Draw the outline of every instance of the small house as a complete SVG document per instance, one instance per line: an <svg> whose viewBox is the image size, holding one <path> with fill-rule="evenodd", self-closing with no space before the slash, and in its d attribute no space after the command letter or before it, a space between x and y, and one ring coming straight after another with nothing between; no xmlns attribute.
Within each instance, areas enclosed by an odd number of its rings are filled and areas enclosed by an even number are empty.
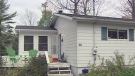
<svg viewBox="0 0 135 76"><path fill-rule="evenodd" d="M35 26L16 26L16 30L18 34L19 42L19 48L18 50L20 55L27 55L29 49L35 49L39 51L39 53L42 51L48 51L48 53L54 57L58 57L63 53L65 53L65 57L68 63L70 63L73 74L76 76L81 73L82 73L82 69L87 68L89 68L89 63L98 65L100 62L98 59L98 54L102 57L109 58L114 56L114 52L118 51L119 52L124 54L125 56L125 63L129 62L128 61L129 55L131 55L135 54L135 20L131 19L116 18L108 17L95 16L77 15L71 14L57 13L59 14L54 14L51 21L50 26L41 26L43 27Z"/></svg>

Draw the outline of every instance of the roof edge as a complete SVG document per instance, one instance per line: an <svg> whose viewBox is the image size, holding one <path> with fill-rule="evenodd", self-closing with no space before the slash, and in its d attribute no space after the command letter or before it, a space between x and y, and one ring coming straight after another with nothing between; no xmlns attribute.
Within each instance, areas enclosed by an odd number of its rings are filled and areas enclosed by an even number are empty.
<svg viewBox="0 0 135 76"><path fill-rule="evenodd" d="M62 14L56 14L58 13L54 14L50 23L50 27L54 27L58 17L67 18L65 19L73 20L73 18Z"/></svg>
<svg viewBox="0 0 135 76"><path fill-rule="evenodd" d="M73 19L79 21L83 21L90 20L94 22L98 21L107 22L117 22L126 23L130 23L133 24L131 23L135 24L135 22L131 21L127 21L119 20L109 20L108 18L108 20L96 18L83 18L77 17L73 17Z"/></svg>

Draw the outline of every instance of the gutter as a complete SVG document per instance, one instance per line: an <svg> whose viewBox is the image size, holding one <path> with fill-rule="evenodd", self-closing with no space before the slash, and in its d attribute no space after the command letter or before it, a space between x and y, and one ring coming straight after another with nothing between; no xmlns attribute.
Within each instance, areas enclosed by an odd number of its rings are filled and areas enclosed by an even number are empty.
<svg viewBox="0 0 135 76"><path fill-rule="evenodd" d="M72 18L78 21L85 21L94 22L98 20L98 22L107 22L105 23L114 22L115 24L119 24L122 23L120 24L126 23L127 24L131 24L135 25L135 21L128 21L116 20L111 20L107 19L109 20L105 19L100 19L93 17L95 18L84 18L78 17L74 17Z"/></svg>
<svg viewBox="0 0 135 76"><path fill-rule="evenodd" d="M57 32L57 30L38 30L34 29L36 30L28 29L16 29L16 31L53 31Z"/></svg>

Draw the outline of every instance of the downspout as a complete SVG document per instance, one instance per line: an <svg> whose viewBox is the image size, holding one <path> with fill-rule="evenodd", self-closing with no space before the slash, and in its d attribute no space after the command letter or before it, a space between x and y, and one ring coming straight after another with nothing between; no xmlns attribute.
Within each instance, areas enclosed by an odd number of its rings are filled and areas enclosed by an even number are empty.
<svg viewBox="0 0 135 76"><path fill-rule="evenodd" d="M95 20L95 22L93 22L93 46L92 50L93 54L92 52L93 55L94 65L96 65L97 55L97 47L95 41L96 43L95 34L95 25L98 20L99 19Z"/></svg>

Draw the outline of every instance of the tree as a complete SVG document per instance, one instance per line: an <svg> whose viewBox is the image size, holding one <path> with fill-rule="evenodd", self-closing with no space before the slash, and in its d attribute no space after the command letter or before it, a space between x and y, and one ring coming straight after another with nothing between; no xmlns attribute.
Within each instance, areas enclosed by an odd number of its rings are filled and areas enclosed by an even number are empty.
<svg viewBox="0 0 135 76"><path fill-rule="evenodd" d="M5 30L6 27L4 27L10 23L15 23L13 22L12 22L12 18L16 16L16 12L12 14L8 14L7 11L9 9L9 5L7 4L7 0L0 0L0 37L2 35L2 31L6 31Z"/></svg>
<svg viewBox="0 0 135 76"><path fill-rule="evenodd" d="M119 4L121 5L115 8L118 8L118 12L119 10L122 14L123 17L123 14L126 18L130 18L135 19L135 0L124 0L126 1L120 0Z"/></svg>
<svg viewBox="0 0 135 76"><path fill-rule="evenodd" d="M74 14L78 14L78 3L82 0L57 0L55 1L53 0L48 1L53 4L57 3L58 4L57 8L58 6L58 9L66 9L72 11L70 12L74 12Z"/></svg>
<svg viewBox="0 0 135 76"><path fill-rule="evenodd" d="M26 8L24 16L20 16L20 19L21 23L27 26L33 26L37 25L37 18L38 18L35 12L31 11L27 9Z"/></svg>
<svg viewBox="0 0 135 76"><path fill-rule="evenodd" d="M12 26L11 28L10 24L15 22L12 21L12 18L16 16L16 12L11 14L7 13L7 11L9 8L9 4L7 4L7 0L0 0L0 52L7 49L12 47L14 39L13 41L13 38L12 33L13 35Z"/></svg>
<svg viewBox="0 0 135 76"><path fill-rule="evenodd" d="M99 15L100 14L106 10L110 9L111 8L109 4L112 3L110 1L102 0L54 0L56 1L52 0L50 0L48 1L58 9L65 9L69 10L73 13L76 14L91 15L93 14L94 15L92 12L95 11L95 14L95 15ZM108 6L108 8L105 8L105 6ZM93 7L94 5L95 7ZM93 9L95 8L95 10Z"/></svg>
<svg viewBox="0 0 135 76"><path fill-rule="evenodd" d="M45 26L43 25L49 26L50 21L52 16L52 11L47 11L43 10L42 13L42 17L38 23L38 26Z"/></svg>

